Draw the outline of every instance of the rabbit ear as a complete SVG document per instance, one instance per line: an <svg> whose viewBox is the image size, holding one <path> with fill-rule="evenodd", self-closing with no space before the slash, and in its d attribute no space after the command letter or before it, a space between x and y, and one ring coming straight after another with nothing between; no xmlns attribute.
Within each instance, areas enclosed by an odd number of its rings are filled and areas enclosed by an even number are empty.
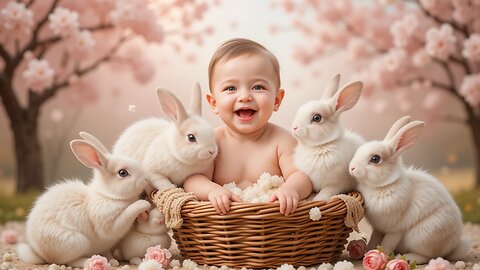
<svg viewBox="0 0 480 270"><path fill-rule="evenodd" d="M169 91L165 89L157 88L157 95L160 102L161 107L163 111L166 115L168 117L175 122L179 124L183 122L188 116L188 115L183 105L176 96L175 96Z"/></svg>
<svg viewBox="0 0 480 270"><path fill-rule="evenodd" d="M390 142L390 146L392 149L394 154L397 155L410 148L415 145L420 137L422 132L424 128L425 123L421 121L414 121L407 124L400 129L392 138Z"/></svg>
<svg viewBox="0 0 480 270"><path fill-rule="evenodd" d="M194 86L192 90L190 106L190 112L195 113L193 114L201 115L202 111L201 104L202 106L201 97L201 88L199 83L197 81Z"/></svg>
<svg viewBox="0 0 480 270"><path fill-rule="evenodd" d="M349 84L343 88L334 96L333 101L333 111L337 114L348 110L352 108L358 101L361 95L362 88L363 86L362 82L358 81Z"/></svg>
<svg viewBox="0 0 480 270"><path fill-rule="evenodd" d="M80 137L81 137L86 141L92 144L93 145L100 151L105 155L108 155L109 153L108 149L100 142L97 138L90 134L82 131L82 132L79 133Z"/></svg>
<svg viewBox="0 0 480 270"><path fill-rule="evenodd" d="M407 115L406 115L397 120L391 127L384 139L384 141L390 140L399 130L401 128L407 124L411 121L411 116Z"/></svg>
<svg viewBox="0 0 480 270"><path fill-rule="evenodd" d="M340 76L340 74L336 74L330 81L324 90L322 95L322 99L328 99L334 96L334 95L337 91L339 86Z"/></svg>
<svg viewBox="0 0 480 270"><path fill-rule="evenodd" d="M106 168L107 162L107 157L93 145L88 142L81 140L73 140L70 144L72 150L77 159L83 164L87 167L92 168Z"/></svg>

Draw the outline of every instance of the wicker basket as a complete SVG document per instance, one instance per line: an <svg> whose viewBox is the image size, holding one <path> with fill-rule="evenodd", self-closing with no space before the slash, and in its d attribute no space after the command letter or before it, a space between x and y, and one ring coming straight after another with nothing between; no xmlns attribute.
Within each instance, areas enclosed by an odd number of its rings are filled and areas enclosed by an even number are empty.
<svg viewBox="0 0 480 270"><path fill-rule="evenodd" d="M173 230L175 239L181 254L184 258L193 260L199 264L203 264L241 268L275 268L283 264L290 264L294 266L307 266L327 262L335 262L342 252L352 229L347 227L344 222L347 212L346 204L341 199L333 199L327 203L323 202L301 202L295 213L288 216L280 215L277 203L232 203L229 213L225 215L218 215L215 211L210 202L187 202L183 207L181 213L183 220L183 225L178 229ZM312 221L308 213L312 207L320 207L322 218L318 221ZM363 198L359 192L348 193L363 205Z"/></svg>

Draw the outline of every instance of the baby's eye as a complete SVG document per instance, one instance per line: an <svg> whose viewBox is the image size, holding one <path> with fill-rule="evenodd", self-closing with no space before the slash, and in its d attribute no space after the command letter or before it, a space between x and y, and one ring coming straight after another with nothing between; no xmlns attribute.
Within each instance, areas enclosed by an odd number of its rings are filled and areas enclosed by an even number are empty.
<svg viewBox="0 0 480 270"><path fill-rule="evenodd" d="M253 90L264 90L265 88L261 85L255 85L253 88Z"/></svg>
<svg viewBox="0 0 480 270"><path fill-rule="evenodd" d="M223 90L226 91L234 91L237 89L235 87L231 86L227 87Z"/></svg>

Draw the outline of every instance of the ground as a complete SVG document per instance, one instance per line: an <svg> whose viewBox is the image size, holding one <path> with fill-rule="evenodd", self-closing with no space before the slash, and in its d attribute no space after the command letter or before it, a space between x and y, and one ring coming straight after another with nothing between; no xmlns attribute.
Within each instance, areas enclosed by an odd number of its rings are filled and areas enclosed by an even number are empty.
<svg viewBox="0 0 480 270"><path fill-rule="evenodd" d="M467 266L465 269L472 269L474 263L480 263L480 225L467 223L468 224L464 224L464 237L470 239L472 242L472 247L468 255L464 260ZM1 253L0 262L7 257L3 254L10 253L14 253L13 260L9 261L10 265L18 270L29 269L48 269L50 265L35 265L27 264L19 260L16 255L15 246L2 243L0 245L0 255ZM7 229L15 229L19 234L19 241L23 241L24 223L22 222L10 222L0 227L0 231ZM368 235L370 228L366 223L361 222L360 225L361 235L354 233L351 234L350 239L359 239L363 235ZM178 250L174 244L171 249L170 249L175 258L179 258ZM350 260L354 263L356 269L364 269L361 265L361 261ZM347 259L349 258L345 253L340 260ZM118 267L113 267L113 269L119 269L123 267L124 263L123 263ZM129 269L133 270L138 268L132 265ZM423 269L425 266L419 266L418 269ZM8 268L4 269L0 267L1 270L7 270ZM306 268L310 270L310 267Z"/></svg>

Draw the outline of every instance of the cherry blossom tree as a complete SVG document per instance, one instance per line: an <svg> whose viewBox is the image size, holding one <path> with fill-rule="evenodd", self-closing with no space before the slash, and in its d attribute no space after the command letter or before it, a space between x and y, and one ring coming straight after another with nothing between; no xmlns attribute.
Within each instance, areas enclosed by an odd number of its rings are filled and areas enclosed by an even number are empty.
<svg viewBox="0 0 480 270"><path fill-rule="evenodd" d="M201 21L211 4L194 0L164 0L160 1L146 0L49 0L4 1L0 6L0 97L11 127L15 146L17 173L17 192L25 192L31 189L42 189L44 185L44 165L38 132L39 128L39 117L45 104L62 93L68 94L68 98L74 103L85 102L92 102L96 100L95 74L101 66L113 67L118 72L118 65L125 66L137 82L144 83L151 79L156 71L146 55L128 49L128 44L141 39L145 46L157 44L171 44L178 52L185 41L195 42L200 45L204 35L213 32L211 27L195 23ZM61 111L51 116L59 122L62 117Z"/></svg>
<svg viewBox="0 0 480 270"><path fill-rule="evenodd" d="M300 31L306 40L301 41L303 45L296 45L294 55L297 60L306 65L333 52L345 52L348 65L358 72L358 76L364 81L364 94L368 97L375 91L389 92L395 95L400 110L406 113L412 109L412 105L422 98L423 111L436 120L442 120L465 124L469 128L476 155L476 186L480 186L480 23L480 0L401 0L365 1L341 0L332 1L320 0L285 0L281 2L281 8L291 15L294 29ZM450 99L459 104L464 113L460 115L455 115L444 109L444 104ZM373 106L380 110L384 110L386 106ZM279 25L271 28L278 29Z"/></svg>

